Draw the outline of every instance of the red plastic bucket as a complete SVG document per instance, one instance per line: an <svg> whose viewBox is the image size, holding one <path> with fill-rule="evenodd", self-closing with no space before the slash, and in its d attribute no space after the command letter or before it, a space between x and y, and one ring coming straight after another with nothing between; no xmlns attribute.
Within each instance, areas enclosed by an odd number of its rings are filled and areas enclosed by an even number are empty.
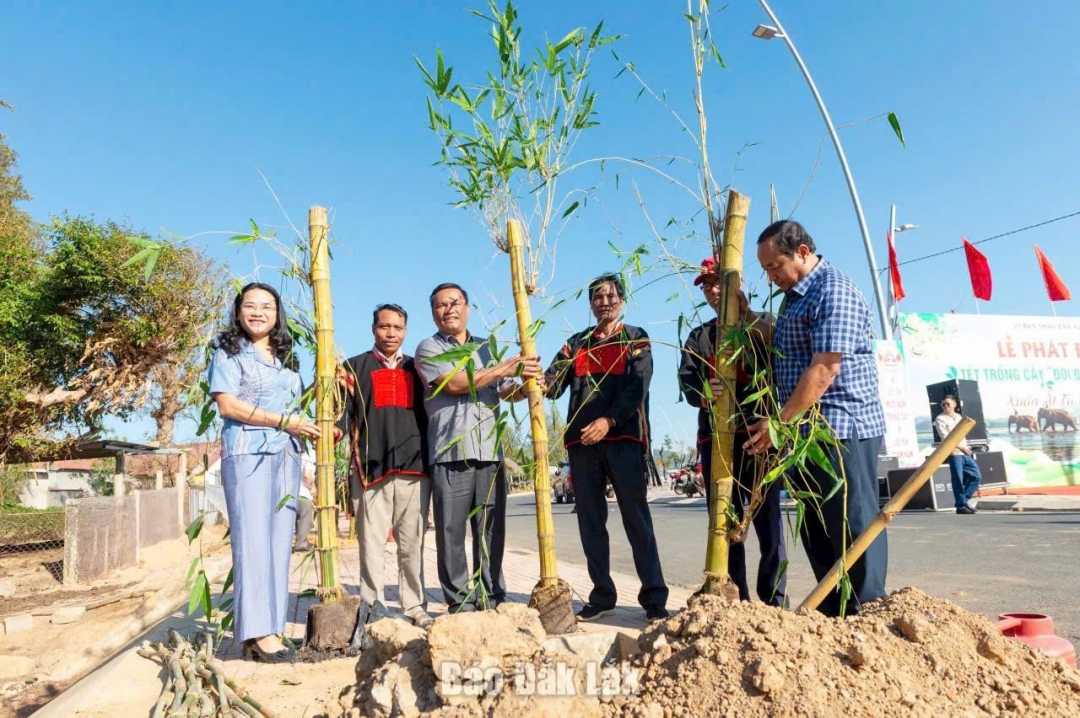
<svg viewBox="0 0 1080 718"><path fill-rule="evenodd" d="M1021 642L1049 656L1061 658L1074 669L1077 665L1075 648L1071 642L1055 634L1052 618L1044 614L1014 612L999 614L999 619L995 624L1004 636Z"/></svg>

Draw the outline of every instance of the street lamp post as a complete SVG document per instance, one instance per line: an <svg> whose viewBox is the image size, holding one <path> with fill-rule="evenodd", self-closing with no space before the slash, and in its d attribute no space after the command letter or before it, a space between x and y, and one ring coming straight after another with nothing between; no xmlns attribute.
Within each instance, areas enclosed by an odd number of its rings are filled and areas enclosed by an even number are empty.
<svg viewBox="0 0 1080 718"><path fill-rule="evenodd" d="M759 0L760 4L773 22L775 26L759 25L753 32L754 37L767 40L776 37L784 40L801 71L816 101L833 143L853 202L863 240L872 279L883 339L892 339L892 330L878 274L877 264L870 235L854 180L838 135L815 83L797 49L776 15L765 0Z"/></svg>

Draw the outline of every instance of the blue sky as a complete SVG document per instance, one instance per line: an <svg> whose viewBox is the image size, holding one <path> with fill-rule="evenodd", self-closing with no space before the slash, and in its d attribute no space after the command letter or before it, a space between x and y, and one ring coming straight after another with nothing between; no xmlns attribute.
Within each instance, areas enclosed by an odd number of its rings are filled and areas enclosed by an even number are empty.
<svg viewBox="0 0 1080 718"><path fill-rule="evenodd" d="M187 236L243 276L253 271L251 255L226 244L227 233L245 230L250 217L269 227L286 223L257 171L264 172L294 222L302 226L311 203L334 207L337 245L332 273L339 344L351 355L370 346L369 313L377 302L398 301L411 312L409 347L434 330L425 301L431 287L444 280L462 283L489 318L510 318L508 268L471 215L448 206L455 198L436 166L437 142L426 128L425 93L412 55L429 61L439 45L461 79L478 79L494 58L484 25L465 11L480 2L449 2L184 4L114 3L20 4L2 11L0 93L18 112L0 112L0 129L20 155L20 169L35 200L26 207L40 220L65 211L130 222L136 229ZM1039 2L1035 13L1002 2L812 3L778 0L772 4L804 55L838 126L895 110L903 123L908 148L901 149L882 117L841 131L883 267L889 204L899 204L899 221L921 225L899 239L901 261L959 245L960 235L976 240L1079 210L1077 138L1080 6L1066 0ZM749 32L765 18L756 1L736 0L712 22L727 70L710 67L706 80L713 167L753 199L748 234L753 238L768 221L768 186L774 182L784 215L805 189L820 151L821 164L795 212L826 254L872 297L866 260L846 187L813 100L782 41L756 41ZM597 1L586 3L521 1L526 46L604 20L606 31L625 35L616 49L689 120L692 75L682 3ZM690 155L694 149L665 109L643 97L610 57L600 55L593 66L601 126L586 135L573 157ZM627 249L653 241L625 177L618 192L610 187L581 211L562 236L552 292L574 287L619 264L608 243ZM1041 315L1050 312L1031 247L1037 241L1075 291L1080 291L1076 242L1079 217L983 245L995 274L994 300L982 312ZM676 316L691 312L697 297L665 301L683 286L676 278L641 277L628 320L646 327L658 342L652 395L654 434L691 439L694 412L676 401ZM955 253L904 267L905 311L974 311L962 254ZM690 218L694 205L654 177L633 175L653 218ZM581 300L550 314L539 345L547 360L571 328L587 326L588 308ZM708 251L700 241L672 245L684 260L696 262ZM117 433L142 439L150 425L138 421ZM565 187L590 186L597 177L584 174L564 179ZM760 271L748 257L747 285L761 289ZM1057 305L1062 316L1077 316L1076 302Z"/></svg>

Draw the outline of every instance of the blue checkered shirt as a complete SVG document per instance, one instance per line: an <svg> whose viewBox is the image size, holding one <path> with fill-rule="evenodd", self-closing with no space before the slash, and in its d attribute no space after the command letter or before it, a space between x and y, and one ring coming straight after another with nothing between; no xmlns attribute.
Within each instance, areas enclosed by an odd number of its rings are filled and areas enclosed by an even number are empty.
<svg viewBox="0 0 1080 718"><path fill-rule="evenodd" d="M822 258L817 265L786 293L775 327L773 361L779 398L782 404L790 398L801 376L809 366L813 355L820 353L840 353L842 357L839 373L819 401L822 415L839 439L882 437L885 432L885 421L879 393L870 309L852 280Z"/></svg>

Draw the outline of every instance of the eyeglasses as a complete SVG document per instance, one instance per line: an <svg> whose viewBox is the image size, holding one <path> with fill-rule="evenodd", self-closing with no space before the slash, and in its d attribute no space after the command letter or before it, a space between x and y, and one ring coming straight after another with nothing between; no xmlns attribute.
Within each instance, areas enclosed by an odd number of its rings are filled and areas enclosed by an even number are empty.
<svg viewBox="0 0 1080 718"><path fill-rule="evenodd" d="M467 305L462 299L457 299L448 303L439 303L432 306L435 311L442 312L461 307Z"/></svg>
<svg viewBox="0 0 1080 718"><path fill-rule="evenodd" d="M250 303L243 303L240 308L244 313L252 313L260 310L264 312L271 313L276 312L276 304L269 303L258 305Z"/></svg>

